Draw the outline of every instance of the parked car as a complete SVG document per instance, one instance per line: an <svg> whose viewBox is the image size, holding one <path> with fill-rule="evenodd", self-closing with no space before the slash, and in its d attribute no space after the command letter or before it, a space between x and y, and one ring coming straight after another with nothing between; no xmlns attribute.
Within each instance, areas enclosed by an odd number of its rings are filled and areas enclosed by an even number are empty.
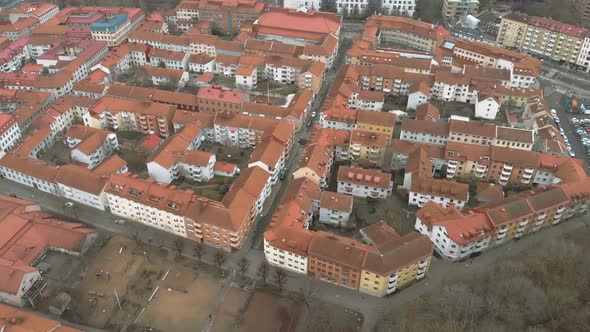
<svg viewBox="0 0 590 332"><path fill-rule="evenodd" d="M121 225L125 224L125 220L121 219L116 219L115 221L114 219L114 223Z"/></svg>

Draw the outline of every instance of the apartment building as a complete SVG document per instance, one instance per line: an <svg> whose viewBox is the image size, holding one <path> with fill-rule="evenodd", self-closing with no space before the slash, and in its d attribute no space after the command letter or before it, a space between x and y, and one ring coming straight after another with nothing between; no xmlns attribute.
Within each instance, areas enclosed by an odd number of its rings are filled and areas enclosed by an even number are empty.
<svg viewBox="0 0 590 332"><path fill-rule="evenodd" d="M334 146L326 142L314 142L307 145L304 150L302 159L300 158L297 169L293 174L294 179L303 178L307 178L316 185L321 188L327 187L331 168L334 160Z"/></svg>
<svg viewBox="0 0 590 332"><path fill-rule="evenodd" d="M349 195L324 191L321 194L319 201L319 222L340 227L348 224L352 212L353 204L353 197Z"/></svg>
<svg viewBox="0 0 590 332"><path fill-rule="evenodd" d="M408 204L421 207L428 202L433 201L445 207L451 205L457 206L458 209L462 209L469 199L469 185L452 181L441 179L434 179L430 176L427 176L420 174L413 175L409 192Z"/></svg>
<svg viewBox="0 0 590 332"><path fill-rule="evenodd" d="M204 54L191 54L187 62L188 66L188 70L191 72L198 73L213 72L215 67L215 58Z"/></svg>
<svg viewBox="0 0 590 332"><path fill-rule="evenodd" d="M167 50L159 49L152 49L149 53L149 65L156 67L161 67L169 69L178 70L183 70L185 71L189 69L188 65L189 53L171 51Z"/></svg>
<svg viewBox="0 0 590 332"><path fill-rule="evenodd" d="M7 45L0 50L0 72L14 72L21 69L21 65L30 58L28 50L28 38L22 38L18 40Z"/></svg>
<svg viewBox="0 0 590 332"><path fill-rule="evenodd" d="M164 183L170 183L182 176L198 182L208 182L213 176L213 165L215 162L215 156L201 151L196 151L205 139L205 132L199 124L195 123L191 123L178 131L159 146L149 157L146 161L149 177L159 182Z"/></svg>
<svg viewBox="0 0 590 332"><path fill-rule="evenodd" d="M31 17L25 17L27 18L22 18L10 24L4 24L0 26L0 35L8 38L13 42L18 40L22 38L30 36L32 32L35 28L39 26L40 22L37 18Z"/></svg>
<svg viewBox="0 0 590 332"><path fill-rule="evenodd" d="M362 229L365 243L320 231L314 232L307 229L312 216L318 209L317 201L325 197L333 204L332 193L320 192L318 186L308 179L303 177L290 182L280 205L273 215L272 220L264 236L265 257L270 264L295 272L308 275L329 282L375 296L385 296L410 285L414 282L423 278L428 269L432 253L432 245L426 236L416 233L400 236L388 225L381 223Z"/></svg>
<svg viewBox="0 0 590 332"><path fill-rule="evenodd" d="M161 90L156 88L147 88L136 86L111 83L106 93L109 96L142 101L149 101L161 104L171 105L180 110L194 111L198 110L198 105L197 96L193 94L184 93Z"/></svg>
<svg viewBox="0 0 590 332"><path fill-rule="evenodd" d="M14 116L9 114L0 113L0 151L6 152L15 146L21 137L21 133L20 128Z"/></svg>
<svg viewBox="0 0 590 332"><path fill-rule="evenodd" d="M187 230L185 224L184 215L191 201L192 194L159 185L152 180L142 180L128 175L117 175L111 176L110 180L105 190L107 194L108 202L111 212L114 215L145 224L158 229L174 234L178 236L187 237Z"/></svg>
<svg viewBox="0 0 590 332"><path fill-rule="evenodd" d="M358 289L359 287L363 261L364 261L368 246L357 242L357 241L322 231L318 231L311 241L308 252L308 275L341 286L353 289Z"/></svg>
<svg viewBox="0 0 590 332"><path fill-rule="evenodd" d="M213 86L200 88L197 93L198 107L199 111L203 112L220 113L228 112L237 113L241 112L243 106L249 99L248 95L242 92L231 90L226 90L219 86Z"/></svg>
<svg viewBox="0 0 590 332"><path fill-rule="evenodd" d="M406 167L408 159L410 154L418 149L423 149L427 154L432 163L433 170L441 170L443 166L446 162L445 157L445 146L431 144L417 143L398 139L394 139L392 145L392 160L391 167L395 170L399 170Z"/></svg>
<svg viewBox="0 0 590 332"><path fill-rule="evenodd" d="M493 146L491 149L491 158L492 162L488 174L488 180L492 181L496 181L503 186L510 185L531 185L534 178L534 174L539 164L539 154L535 152L519 150L508 148Z"/></svg>
<svg viewBox="0 0 590 332"><path fill-rule="evenodd" d="M267 139L259 144L257 146L250 156L248 163L248 168L257 166L269 173L271 178L271 184L275 184L279 178L279 173L284 169L286 152L283 144L274 140Z"/></svg>
<svg viewBox="0 0 590 332"><path fill-rule="evenodd" d="M544 226L555 225L566 220L579 213L584 213L586 209L587 198L580 199L580 193L586 191L583 187L587 181L586 176L580 172L580 168L576 167L572 172L581 176L574 175L571 179L579 183L567 183L559 185L552 185L524 192L493 202L482 205L464 214L453 207L444 208L434 203L430 203L417 212L416 230L430 237L436 249L445 259L458 260L490 247L537 231Z"/></svg>
<svg viewBox="0 0 590 332"><path fill-rule="evenodd" d="M250 90L256 88L258 82L258 78L257 71L256 67L251 65L244 65L246 66L241 66L237 68L235 73L236 77L235 79L236 87L243 89Z"/></svg>
<svg viewBox="0 0 590 332"><path fill-rule="evenodd" d="M469 185L453 181L437 179L433 179L433 165L428 154L425 150L418 148L409 154L405 170L403 187L409 192L408 201L409 205L416 205L420 207L424 206L428 201L434 201L444 206L454 205L461 209L469 199Z"/></svg>
<svg viewBox="0 0 590 332"><path fill-rule="evenodd" d="M78 125L74 125L63 135L66 143L71 150L71 156L72 160L85 164L89 169L93 169L101 163L117 150L119 149L119 146L116 134L112 132L100 129Z"/></svg>
<svg viewBox="0 0 590 332"><path fill-rule="evenodd" d="M442 8L442 14L445 19L464 19L468 15L477 15L479 8L479 0L444 0Z"/></svg>
<svg viewBox="0 0 590 332"><path fill-rule="evenodd" d="M458 58L462 60L460 63L468 62L482 67L489 67L501 70L508 70L510 73L508 87L519 88L531 88L536 81L541 65L540 61L530 56L497 47L484 43L467 41L463 39L458 39L454 45L452 52L453 59Z"/></svg>
<svg viewBox="0 0 590 332"><path fill-rule="evenodd" d="M32 3L23 3L17 7L10 9L8 14L10 21L14 21L24 17L32 17L38 19L41 25L46 22L53 17L59 12L59 7L54 4L39 2L34 2Z"/></svg>
<svg viewBox="0 0 590 332"><path fill-rule="evenodd" d="M366 163L380 167L384 164L385 152L387 148L390 137L388 134L379 132L369 132L356 129L351 131L349 146L349 157L355 164Z"/></svg>
<svg viewBox="0 0 590 332"><path fill-rule="evenodd" d="M355 167L340 166L338 172L337 180L338 178L337 192L359 197L385 198L391 195L393 186L393 183L391 179L391 174L383 172L379 170L366 169Z"/></svg>
<svg viewBox="0 0 590 332"><path fill-rule="evenodd" d="M54 180L59 190L59 195L67 200L85 205L100 210L104 211L108 205L106 195L104 191L107 181L107 177L111 174L116 173L109 170L106 176L101 176L96 173L90 171L86 168L82 166L72 164L60 166Z"/></svg>
<svg viewBox="0 0 590 332"><path fill-rule="evenodd" d="M321 62L325 64L327 68L332 68L338 52L339 40L337 36L331 35L327 35L321 43L316 45L308 44L304 46L299 58L312 61L317 61Z"/></svg>
<svg viewBox="0 0 590 332"><path fill-rule="evenodd" d="M91 24L90 27L92 39L107 42L109 47L117 46L123 42L127 37L132 29L131 28L131 23L127 14L116 14L106 22L96 22Z"/></svg>
<svg viewBox="0 0 590 332"><path fill-rule="evenodd" d="M430 87L427 82L421 81L417 84L413 84L408 92L407 109L417 109L418 106L428 103L430 96Z"/></svg>
<svg viewBox="0 0 590 332"><path fill-rule="evenodd" d="M449 133L448 140L450 141L470 144L487 145L516 149L520 150L531 151L534 143L534 132L530 130L499 126L491 123L476 121L449 120Z"/></svg>
<svg viewBox="0 0 590 332"><path fill-rule="evenodd" d="M528 23L530 16L516 12L502 16L499 31L496 39L496 43L506 48L520 50L523 46L527 35Z"/></svg>
<svg viewBox="0 0 590 332"><path fill-rule="evenodd" d="M156 86L164 85L168 85L177 88L181 88L185 86L188 82L189 78L189 73L183 70L171 69L158 67L146 66L148 65L142 67L151 83Z"/></svg>
<svg viewBox="0 0 590 332"><path fill-rule="evenodd" d="M437 26L432 24L401 17L389 16L371 16L365 24L365 30L362 37L368 37L377 38L381 44L386 43L396 43L408 46L418 50L427 52L434 53L435 48L442 44L445 38L451 34L441 26Z"/></svg>
<svg viewBox="0 0 590 332"><path fill-rule="evenodd" d="M287 121L264 118L252 116L240 115L226 112L224 113L218 113L215 117L214 122L213 135L215 142L220 143L224 145L237 146L244 148L251 148L255 147L266 139L274 139L283 144L286 151L289 151L292 145L293 129L293 125Z"/></svg>
<svg viewBox="0 0 590 332"><path fill-rule="evenodd" d="M445 122L437 122L418 120L402 120L401 125L400 140L410 141L418 143L433 144L444 146L448 140L449 134L449 123Z"/></svg>
<svg viewBox="0 0 590 332"><path fill-rule="evenodd" d="M120 130L137 131L150 134L155 134L162 137L167 137L171 134L172 126L172 120L175 110L175 106L143 100L127 99L123 97L105 96L90 108L89 112L85 113L83 117L84 124L89 127L98 128L115 131Z"/></svg>
<svg viewBox="0 0 590 332"><path fill-rule="evenodd" d="M403 0L381 0L380 4L384 15L401 16L413 17L416 7L416 2L412 0L405 1ZM337 0L336 3L337 12L346 15L351 15L355 13L363 14L367 8L368 1L355 2L350 0Z"/></svg>
<svg viewBox="0 0 590 332"><path fill-rule="evenodd" d="M434 247L434 250L445 259L454 260L460 260L466 258L475 253L481 252L490 245L494 226L492 222L483 214L478 214L472 213L462 214L456 207L452 206L444 208L441 205L434 202L429 202L416 212L416 218L415 229L419 232L429 237Z"/></svg>
<svg viewBox="0 0 590 332"><path fill-rule="evenodd" d="M584 28L564 23L547 18L534 16L527 16L523 14L512 14L502 18L498 36L496 41L500 46L514 48L538 57L569 64L575 66L586 71L590 70L588 66L588 30Z"/></svg>
<svg viewBox="0 0 590 332"><path fill-rule="evenodd" d="M426 236L413 232L402 237L387 224L382 221L373 225L360 229L364 241L376 250L368 251L363 265L359 287L360 292L375 296L382 297L407 287L424 277L426 272L429 268L433 251L432 245Z"/></svg>
<svg viewBox="0 0 590 332"><path fill-rule="evenodd" d="M371 132L379 134L384 134L387 138L387 143L390 143L393 137L397 117L395 113L383 112L375 112L364 110L360 110L357 112L356 125L356 129L367 132Z"/></svg>
<svg viewBox="0 0 590 332"><path fill-rule="evenodd" d="M59 196L60 194L59 188L54 181L58 171L55 167L48 165L42 161L36 159L25 157L19 157L9 152L0 159L0 173L4 178L47 193Z"/></svg>
<svg viewBox="0 0 590 332"><path fill-rule="evenodd" d="M216 23L224 32L229 33L237 31L247 22L255 21L265 10L266 4L248 0L240 0L230 3L219 0L206 0L194 1L190 0L188 1L182 1L177 7L177 14L180 19L192 19L197 14L199 21L211 21Z"/></svg>

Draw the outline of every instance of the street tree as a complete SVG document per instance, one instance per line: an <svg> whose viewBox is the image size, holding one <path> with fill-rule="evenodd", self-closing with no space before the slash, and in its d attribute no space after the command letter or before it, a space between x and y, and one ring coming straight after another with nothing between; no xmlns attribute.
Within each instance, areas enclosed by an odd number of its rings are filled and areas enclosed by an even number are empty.
<svg viewBox="0 0 590 332"><path fill-rule="evenodd" d="M270 266L269 265L266 261L262 261L259 266L257 272L257 276L265 283L267 279Z"/></svg>
<svg viewBox="0 0 590 332"><path fill-rule="evenodd" d="M226 255L222 252L221 251L217 251L214 256L214 262L218 269L220 269L223 264L226 260Z"/></svg>
<svg viewBox="0 0 590 332"><path fill-rule="evenodd" d="M382 7L382 2L379 0L369 0L366 8L365 15L366 17L380 13L381 13Z"/></svg>
<svg viewBox="0 0 590 332"><path fill-rule="evenodd" d="M337 11L336 4L334 0L321 0L320 7L320 11L331 12L335 12Z"/></svg>
<svg viewBox="0 0 590 332"><path fill-rule="evenodd" d="M238 260L237 264L238 272L241 276L244 276L248 270L250 263L247 257L242 257Z"/></svg>
<svg viewBox="0 0 590 332"><path fill-rule="evenodd" d="M205 252L205 248L202 243L198 242L200 243L196 243L193 248L193 253L200 261Z"/></svg>
<svg viewBox="0 0 590 332"><path fill-rule="evenodd" d="M175 240L175 247L177 251L178 255L181 255L184 248L184 242L182 238L178 237Z"/></svg>
<svg viewBox="0 0 590 332"><path fill-rule="evenodd" d="M276 267L273 274L275 283L276 283L279 289L279 291L282 291L284 286L285 286L288 277L286 273L283 269Z"/></svg>

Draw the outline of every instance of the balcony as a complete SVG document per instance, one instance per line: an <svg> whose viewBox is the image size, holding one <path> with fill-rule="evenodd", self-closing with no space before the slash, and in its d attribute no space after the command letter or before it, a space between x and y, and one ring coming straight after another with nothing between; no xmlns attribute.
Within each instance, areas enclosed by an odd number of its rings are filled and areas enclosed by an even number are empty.
<svg viewBox="0 0 590 332"><path fill-rule="evenodd" d="M544 214L540 214L537 218L538 221L544 220L546 217L546 213L542 213Z"/></svg>
<svg viewBox="0 0 590 332"><path fill-rule="evenodd" d="M395 274L391 276L390 275L389 282L390 283L394 283L398 281L398 276L399 275Z"/></svg>
<svg viewBox="0 0 590 332"><path fill-rule="evenodd" d="M424 268L428 265L428 262L426 261L424 261L422 262L417 266L421 269Z"/></svg>
<svg viewBox="0 0 590 332"><path fill-rule="evenodd" d="M556 211L557 214L560 214L565 211L565 206L561 206L563 207L558 208Z"/></svg>
<svg viewBox="0 0 590 332"><path fill-rule="evenodd" d="M352 149L353 151L357 151L360 152L361 148L359 145L352 145Z"/></svg>
<svg viewBox="0 0 590 332"><path fill-rule="evenodd" d="M510 174L513 168L513 166L505 164L503 168L503 172L506 171L510 172Z"/></svg>

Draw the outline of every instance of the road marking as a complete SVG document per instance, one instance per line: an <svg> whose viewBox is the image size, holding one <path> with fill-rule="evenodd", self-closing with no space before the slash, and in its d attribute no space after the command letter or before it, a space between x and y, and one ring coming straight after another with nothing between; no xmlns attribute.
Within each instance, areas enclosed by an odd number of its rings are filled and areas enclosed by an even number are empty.
<svg viewBox="0 0 590 332"><path fill-rule="evenodd" d="M566 94L568 90L565 88L561 87L557 87L555 90L558 94L562 94L562 95Z"/></svg>

